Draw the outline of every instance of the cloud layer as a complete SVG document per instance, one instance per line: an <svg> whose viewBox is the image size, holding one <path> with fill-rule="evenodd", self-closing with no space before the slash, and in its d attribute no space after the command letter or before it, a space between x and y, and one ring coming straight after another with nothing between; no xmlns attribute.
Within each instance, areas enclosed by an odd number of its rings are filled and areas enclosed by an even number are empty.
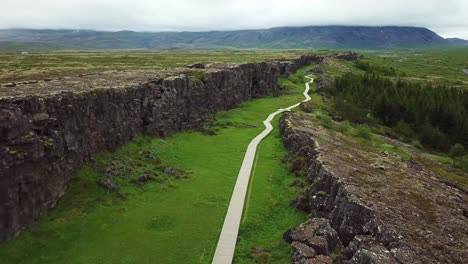
<svg viewBox="0 0 468 264"><path fill-rule="evenodd" d="M277 0L122 0L12 0L1 0L0 28L38 28L71 29L122 30L151 31L191 31L214 30L255 29L282 26L325 25L372 25L376 26L387 25L418 26L427 27L446 37L460 37L468 39L468 0L394 0L390 1L374 0Z"/></svg>

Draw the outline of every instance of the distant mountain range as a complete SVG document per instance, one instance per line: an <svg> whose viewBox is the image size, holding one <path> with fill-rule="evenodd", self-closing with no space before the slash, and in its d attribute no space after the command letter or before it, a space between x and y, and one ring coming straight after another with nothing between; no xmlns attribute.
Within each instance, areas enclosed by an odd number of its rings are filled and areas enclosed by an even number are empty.
<svg viewBox="0 0 468 264"><path fill-rule="evenodd" d="M458 45L467 46L468 46L468 40L466 40L459 38L447 38L446 40L450 43Z"/></svg>
<svg viewBox="0 0 468 264"><path fill-rule="evenodd" d="M462 46L467 45L468 41L460 39L445 39L427 28L386 26L382 27L350 26L309 26L307 27L283 27L259 30L218 31L196 32L145 32L123 31L114 32L86 30L44 30L16 29L0 30L0 50L16 50L29 49L33 50L76 49L209 49L243 48L278 49L301 49L305 48L320 49L387 49L421 47L452 46Z"/></svg>

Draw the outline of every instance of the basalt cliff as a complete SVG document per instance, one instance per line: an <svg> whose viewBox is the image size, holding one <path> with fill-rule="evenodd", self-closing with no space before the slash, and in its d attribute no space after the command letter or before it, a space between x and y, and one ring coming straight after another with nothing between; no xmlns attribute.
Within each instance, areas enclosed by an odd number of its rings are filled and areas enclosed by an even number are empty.
<svg viewBox="0 0 468 264"><path fill-rule="evenodd" d="M293 60L218 66L200 65L193 65L195 71L203 71L198 80L183 74L175 76L163 77L133 76L131 81L121 79L122 74L117 73L94 77L84 76L77 79L70 79L27 82L20 84L6 85L0 89L0 116L0 240L6 240L15 237L23 227L30 225L46 210L53 207L64 193L68 182L76 169L90 160L93 154L102 151L112 151L131 140L139 133L156 136L168 136L178 131L196 128L200 126L207 115L234 107L243 101L280 92L281 88L277 83L278 78L293 72L303 66L321 58L316 56L304 56Z"/></svg>

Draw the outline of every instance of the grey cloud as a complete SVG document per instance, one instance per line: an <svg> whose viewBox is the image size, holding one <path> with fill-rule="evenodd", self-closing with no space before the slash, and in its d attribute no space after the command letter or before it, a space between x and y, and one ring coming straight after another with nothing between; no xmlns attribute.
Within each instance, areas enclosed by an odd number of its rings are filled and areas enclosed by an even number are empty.
<svg viewBox="0 0 468 264"><path fill-rule="evenodd" d="M36 28L71 29L80 28L104 30L166 31L170 30L181 31L250 29L267 28L279 26L327 25L398 25L427 27L446 37L453 36L468 38L468 0L394 0L390 1L372 0L219 0L71 0L64 1L56 0L0 0L1 13L0 20L0 28Z"/></svg>

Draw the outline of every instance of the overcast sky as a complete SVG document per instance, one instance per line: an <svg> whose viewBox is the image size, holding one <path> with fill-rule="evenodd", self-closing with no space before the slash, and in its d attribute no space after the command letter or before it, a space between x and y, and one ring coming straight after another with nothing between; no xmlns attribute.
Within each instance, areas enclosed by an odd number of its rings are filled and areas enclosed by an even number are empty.
<svg viewBox="0 0 468 264"><path fill-rule="evenodd" d="M468 0L276 0L113 0L0 0L0 28L32 28L77 29L154 31L191 31L245 29L255 29L282 26L326 25L372 25L376 26L387 25L421 26L427 27L445 37L460 37L468 39Z"/></svg>

